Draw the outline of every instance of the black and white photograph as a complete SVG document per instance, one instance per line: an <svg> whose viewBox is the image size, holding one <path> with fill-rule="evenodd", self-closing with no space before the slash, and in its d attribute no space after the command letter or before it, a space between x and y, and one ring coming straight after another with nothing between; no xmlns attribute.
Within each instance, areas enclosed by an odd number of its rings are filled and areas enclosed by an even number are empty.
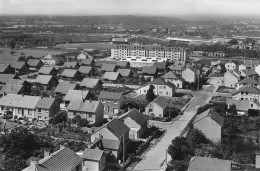
<svg viewBox="0 0 260 171"><path fill-rule="evenodd" d="M260 0L0 0L0 171L260 171Z"/></svg>

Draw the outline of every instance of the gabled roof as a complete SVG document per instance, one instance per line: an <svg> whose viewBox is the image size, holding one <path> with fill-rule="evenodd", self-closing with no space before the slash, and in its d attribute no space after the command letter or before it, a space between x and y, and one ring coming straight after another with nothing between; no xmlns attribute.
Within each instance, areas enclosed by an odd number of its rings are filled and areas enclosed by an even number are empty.
<svg viewBox="0 0 260 171"><path fill-rule="evenodd" d="M85 148L84 152L83 153L82 158L88 160L100 161L102 156L104 152L98 149L93 149Z"/></svg>
<svg viewBox="0 0 260 171"><path fill-rule="evenodd" d="M189 166L189 171L231 171L231 161L229 160L225 160L214 158L205 157L195 156L190 159Z"/></svg>
<svg viewBox="0 0 260 171"><path fill-rule="evenodd" d="M147 83L142 86L142 87L153 84L154 85L165 85L170 87L173 88L175 87L174 84L170 83L171 82L167 82L162 78L156 78L158 79L154 79L154 80Z"/></svg>
<svg viewBox="0 0 260 171"><path fill-rule="evenodd" d="M116 100L120 100L121 96L123 96L122 93L115 92L101 91L99 97L101 99L107 99Z"/></svg>
<svg viewBox="0 0 260 171"><path fill-rule="evenodd" d="M20 95L14 94L7 94L7 95L2 97L0 100L0 105L3 106L17 107L30 109L34 109L40 98L41 97L35 96Z"/></svg>
<svg viewBox="0 0 260 171"><path fill-rule="evenodd" d="M103 64L101 70L100 68L101 71L114 72L116 68L116 65L114 64Z"/></svg>
<svg viewBox="0 0 260 171"><path fill-rule="evenodd" d="M0 91L0 94L3 95L4 93L9 94L21 94L21 90L23 89L23 85L18 85L14 84L10 85L6 84L8 85L4 85Z"/></svg>
<svg viewBox="0 0 260 171"><path fill-rule="evenodd" d="M166 64L167 66L166 62L154 62L153 66L158 68L159 69L165 70L166 68Z"/></svg>
<svg viewBox="0 0 260 171"><path fill-rule="evenodd" d="M169 72L163 75L162 78L169 79L176 79L181 81L184 82L184 79L180 77L180 76L175 73L174 73L171 71L169 71Z"/></svg>
<svg viewBox="0 0 260 171"><path fill-rule="evenodd" d="M14 79L15 77L15 75L13 74L0 74L0 83L6 84L10 79Z"/></svg>
<svg viewBox="0 0 260 171"><path fill-rule="evenodd" d="M75 100L70 102L67 108L67 110L78 111L83 112L96 113L96 111L98 107L101 102L97 101L89 100L85 100L83 103L82 99L80 100Z"/></svg>
<svg viewBox="0 0 260 171"><path fill-rule="evenodd" d="M119 140L115 140L102 138L103 139L97 138L95 138L94 143L94 144L98 142L99 141L101 141L103 148L106 149L115 150L119 150L120 146L120 142Z"/></svg>
<svg viewBox="0 0 260 171"><path fill-rule="evenodd" d="M182 66L180 65L174 65L176 66L173 65L169 67L172 71L181 71L182 70Z"/></svg>
<svg viewBox="0 0 260 171"><path fill-rule="evenodd" d="M49 54L48 54L41 59L45 59L49 60L53 59L53 55Z"/></svg>
<svg viewBox="0 0 260 171"><path fill-rule="evenodd" d="M164 109L168 107L168 103L167 102L164 98L159 96L160 97L156 98L153 102L150 103L156 103L157 104Z"/></svg>
<svg viewBox="0 0 260 171"><path fill-rule="evenodd" d="M114 119L112 120L105 125L104 126L112 132L115 136L119 138L123 136L125 133L129 132L130 128L129 128L122 122L117 119Z"/></svg>
<svg viewBox="0 0 260 171"><path fill-rule="evenodd" d="M27 63L30 67L36 67L41 61L42 60L36 59L29 59Z"/></svg>
<svg viewBox="0 0 260 171"><path fill-rule="evenodd" d="M66 69L62 72L61 76L63 76L69 78L73 78L76 74L78 71L74 69Z"/></svg>
<svg viewBox="0 0 260 171"><path fill-rule="evenodd" d="M44 74L49 75L52 71L53 69L54 71L54 67L41 67L39 71L37 71L41 74Z"/></svg>
<svg viewBox="0 0 260 171"><path fill-rule="evenodd" d="M246 78L242 80L239 82L237 83L240 84L258 84L258 82L252 78L248 77L250 78Z"/></svg>
<svg viewBox="0 0 260 171"><path fill-rule="evenodd" d="M123 120L128 117L135 121L135 122L141 126L142 126L147 123L147 118L135 108L133 109L132 109L119 117L120 120L124 119Z"/></svg>
<svg viewBox="0 0 260 171"><path fill-rule="evenodd" d="M127 61L117 61L116 64L116 66L121 67L127 67L131 64Z"/></svg>
<svg viewBox="0 0 260 171"><path fill-rule="evenodd" d="M246 70L246 69L241 71L247 76L254 75L258 75L258 73L256 71L252 70Z"/></svg>
<svg viewBox="0 0 260 171"><path fill-rule="evenodd" d="M92 67L86 66L80 66L78 70L80 73L85 74L90 74L90 73L92 69Z"/></svg>
<svg viewBox="0 0 260 171"><path fill-rule="evenodd" d="M148 74L155 75L157 72L157 67L152 66L148 67L149 66L144 66L142 70L142 74Z"/></svg>
<svg viewBox="0 0 260 171"><path fill-rule="evenodd" d="M100 79L90 78L84 78L81 83L80 86L82 86L83 88L83 86L87 88L95 88L95 87L98 83L100 81L102 83Z"/></svg>
<svg viewBox="0 0 260 171"><path fill-rule="evenodd" d="M119 69L116 71L122 75L120 76L127 77L131 74L132 70L130 69Z"/></svg>
<svg viewBox="0 0 260 171"><path fill-rule="evenodd" d="M250 87L246 86L241 88L237 91L233 92L232 91L232 95L234 95L241 92L245 92L255 94L260 94L260 89L256 87Z"/></svg>
<svg viewBox="0 0 260 171"><path fill-rule="evenodd" d="M57 92L62 94L66 94L69 90L73 90L76 89L77 85L77 84L62 82L60 82L57 86L54 91L57 93Z"/></svg>
<svg viewBox="0 0 260 171"><path fill-rule="evenodd" d="M11 84L12 85L13 84L18 85L22 85L26 82L28 81L16 79L11 79L9 80L8 81L6 84Z"/></svg>
<svg viewBox="0 0 260 171"><path fill-rule="evenodd" d="M65 62L63 66L63 67L68 68L74 68L79 64L76 62Z"/></svg>
<svg viewBox="0 0 260 171"><path fill-rule="evenodd" d="M41 84L45 85L49 84L49 83L53 77L54 76L48 75L38 75L35 80L35 82Z"/></svg>
<svg viewBox="0 0 260 171"><path fill-rule="evenodd" d="M209 117L215 121L222 127L224 124L224 118L221 116L216 112L211 109L209 109L196 116L195 120L192 122L195 123L207 117Z"/></svg>
<svg viewBox="0 0 260 171"><path fill-rule="evenodd" d="M66 94L63 100L66 101L70 101L79 100L86 99L86 98L89 93L89 91L75 90L69 90Z"/></svg>
<svg viewBox="0 0 260 171"><path fill-rule="evenodd" d="M0 73L5 72L5 70L11 65L0 64Z"/></svg>
<svg viewBox="0 0 260 171"><path fill-rule="evenodd" d="M80 53L77 57L77 59L86 59L86 55L84 53Z"/></svg>
<svg viewBox="0 0 260 171"><path fill-rule="evenodd" d="M115 81L119 78L120 74L119 72L105 72L104 77L103 75L103 79L106 79L111 81Z"/></svg>
<svg viewBox="0 0 260 171"><path fill-rule="evenodd" d="M247 112L249 108L249 101L247 100L239 100L227 98L226 102L228 106L229 105L233 105L233 104L235 105L237 110L240 111L245 111Z"/></svg>
<svg viewBox="0 0 260 171"><path fill-rule="evenodd" d="M84 59L81 61L81 65L90 65L95 61L91 58L87 58L89 59Z"/></svg>
<svg viewBox="0 0 260 171"><path fill-rule="evenodd" d="M223 75L225 76L229 75L237 78L238 79L239 79L238 75L233 72L234 71L228 71Z"/></svg>
<svg viewBox="0 0 260 171"><path fill-rule="evenodd" d="M11 66L12 68L17 69L22 69L22 67L27 63L23 62L20 62L16 61L12 63Z"/></svg>
<svg viewBox="0 0 260 171"><path fill-rule="evenodd" d="M45 109L50 109L54 102L55 102L55 98L51 98L43 97L42 98L41 97L36 105L36 108Z"/></svg>
<svg viewBox="0 0 260 171"><path fill-rule="evenodd" d="M30 166L21 171L69 171L73 170L77 166L83 162L83 159L75 153L75 152L68 148L64 148L64 149L59 150L40 160L39 160L37 164Z"/></svg>

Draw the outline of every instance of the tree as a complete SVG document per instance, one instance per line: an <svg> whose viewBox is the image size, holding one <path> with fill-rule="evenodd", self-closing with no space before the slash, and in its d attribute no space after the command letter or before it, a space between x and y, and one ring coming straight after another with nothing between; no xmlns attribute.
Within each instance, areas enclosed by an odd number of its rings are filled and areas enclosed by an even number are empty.
<svg viewBox="0 0 260 171"><path fill-rule="evenodd" d="M14 40L12 40L9 44L10 48L13 49L15 48L16 44Z"/></svg>
<svg viewBox="0 0 260 171"><path fill-rule="evenodd" d="M176 138L172 140L172 142L168 148L168 152L170 155L173 161L174 160L183 160L187 159L188 156L192 154L193 154L193 150L190 147L186 138L184 137L176 137Z"/></svg>
<svg viewBox="0 0 260 171"><path fill-rule="evenodd" d="M188 163L187 161L179 160L175 160L173 161L172 162L171 160L170 165L167 169L169 171L187 171L188 167Z"/></svg>
<svg viewBox="0 0 260 171"><path fill-rule="evenodd" d="M154 93L154 88L156 88L152 85L151 84L146 94L146 100L150 102L154 100L156 97Z"/></svg>
<svg viewBox="0 0 260 171"><path fill-rule="evenodd" d="M187 136L187 140L189 145L190 146L194 148L202 148L200 147L204 144L206 144L210 142L205 136L202 132L196 129L192 129L191 132L190 130Z"/></svg>
<svg viewBox="0 0 260 171"><path fill-rule="evenodd" d="M59 113L52 118L51 117L50 123L56 125L54 124L63 123L67 121L67 116L66 112L61 112Z"/></svg>
<svg viewBox="0 0 260 171"><path fill-rule="evenodd" d="M237 116L238 113L237 112L236 106L237 105L234 104L230 105L229 110L229 111L232 116Z"/></svg>
<svg viewBox="0 0 260 171"><path fill-rule="evenodd" d="M255 120L255 126L258 131L260 128L260 117L256 117L258 118Z"/></svg>
<svg viewBox="0 0 260 171"><path fill-rule="evenodd" d="M228 44L233 45L237 45L239 42L235 39L233 39L229 41Z"/></svg>
<svg viewBox="0 0 260 171"><path fill-rule="evenodd" d="M6 158L4 161L3 165L6 171L7 170L12 171L23 170L25 167L25 160L19 155L15 155L17 156L7 157Z"/></svg>

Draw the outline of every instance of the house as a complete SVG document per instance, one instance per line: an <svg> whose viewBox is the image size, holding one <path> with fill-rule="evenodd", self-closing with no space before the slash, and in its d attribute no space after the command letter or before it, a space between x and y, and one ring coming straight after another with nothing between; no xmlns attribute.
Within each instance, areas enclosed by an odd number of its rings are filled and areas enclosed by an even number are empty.
<svg viewBox="0 0 260 171"><path fill-rule="evenodd" d="M100 70L100 71L105 72L115 72L116 70L117 69L115 64L103 64Z"/></svg>
<svg viewBox="0 0 260 171"><path fill-rule="evenodd" d="M182 72L182 77L185 81L189 83L193 83L196 82L197 78L195 70L191 69L192 68L188 68L183 71Z"/></svg>
<svg viewBox="0 0 260 171"><path fill-rule="evenodd" d="M221 64L221 60L215 60L217 61L211 60L211 66L216 66Z"/></svg>
<svg viewBox="0 0 260 171"><path fill-rule="evenodd" d="M129 61L117 61L115 65L116 65L117 68L129 68L130 66L130 65Z"/></svg>
<svg viewBox="0 0 260 171"><path fill-rule="evenodd" d="M93 78L84 78L80 84L80 87L83 89L89 89L98 90L102 90L103 88L102 84L104 83L99 79Z"/></svg>
<svg viewBox="0 0 260 171"><path fill-rule="evenodd" d="M226 71L231 71L240 69L237 67L239 67L238 63L235 61L230 61L225 64Z"/></svg>
<svg viewBox="0 0 260 171"><path fill-rule="evenodd" d="M82 116L80 117L86 119L89 121L89 125L94 126L98 126L103 122L104 116L104 107L102 103L98 101L88 100L84 100L80 99L82 100L71 100L67 108L68 112L68 118L71 119L72 119L77 115Z"/></svg>
<svg viewBox="0 0 260 171"><path fill-rule="evenodd" d="M57 86L58 85L58 81L54 76L50 75L38 75L34 82L39 84L44 87L44 90L48 90L53 88Z"/></svg>
<svg viewBox="0 0 260 171"><path fill-rule="evenodd" d="M252 78L246 78L242 80L236 84L236 88L234 89L238 90L243 87L247 86L248 87L256 87L260 88L259 86L259 82Z"/></svg>
<svg viewBox="0 0 260 171"><path fill-rule="evenodd" d="M245 100L239 100L227 98L226 103L228 105L228 109L231 105L235 105L236 107L236 108L238 115L247 115L249 110L257 110L257 112L260 108L260 107L259 103L255 101Z"/></svg>
<svg viewBox="0 0 260 171"><path fill-rule="evenodd" d="M250 70L244 69L246 70L242 70L240 73L242 77L247 78L251 78L255 79L259 76L257 72L251 69Z"/></svg>
<svg viewBox="0 0 260 171"><path fill-rule="evenodd" d="M5 84L11 79L17 78L16 77L16 75L12 74L0 74L0 84Z"/></svg>
<svg viewBox="0 0 260 171"><path fill-rule="evenodd" d="M49 65L49 67L45 66L43 68L42 66L38 72L39 74L44 75L57 75L57 71L54 67L50 67Z"/></svg>
<svg viewBox="0 0 260 171"><path fill-rule="evenodd" d="M99 96L99 100L104 106L104 110L105 118L116 116L120 115L120 111L125 104L125 98L122 93L115 92L101 91Z"/></svg>
<svg viewBox="0 0 260 171"><path fill-rule="evenodd" d="M85 148L84 152L83 153L82 157L84 161L83 162L83 170L92 171L104 171L106 163L106 157L104 151L103 151L99 149L93 149Z"/></svg>
<svg viewBox="0 0 260 171"><path fill-rule="evenodd" d="M110 81L115 83L122 77L120 73L118 72L105 72L105 73L102 79L105 81Z"/></svg>
<svg viewBox="0 0 260 171"><path fill-rule="evenodd" d="M148 104L145 108L145 113L147 116L158 117L164 117L165 114L168 113L168 107L169 107L167 102L166 101L163 97L159 97L157 98L153 101Z"/></svg>
<svg viewBox="0 0 260 171"><path fill-rule="evenodd" d="M191 158L189 164L188 171L231 171L232 166L232 162L229 160L224 160L215 158L203 157L197 156L195 156Z"/></svg>
<svg viewBox="0 0 260 171"><path fill-rule="evenodd" d="M7 109L8 110L13 112L13 116L21 117L25 117L31 120L34 118L35 118L36 110L36 106L38 102L41 97L35 96L20 95L14 94L7 94L7 95L2 97L0 100L0 113L4 113Z"/></svg>
<svg viewBox="0 0 260 171"><path fill-rule="evenodd" d="M35 157L30 157L25 161L25 165L28 166L29 166L35 163L35 162L39 162L37 161L41 160L41 158Z"/></svg>
<svg viewBox="0 0 260 171"><path fill-rule="evenodd" d="M10 84L12 85L7 84L5 85L4 85L0 91L0 97L4 96L8 94L27 94L24 90L24 86L22 85Z"/></svg>
<svg viewBox="0 0 260 171"><path fill-rule="evenodd" d="M173 71L169 71L169 72L162 76L161 79L162 77L165 81L166 82L170 82L175 85L176 88L183 88L184 80L184 79L180 77L182 76L176 75L178 74L171 72Z"/></svg>
<svg viewBox="0 0 260 171"><path fill-rule="evenodd" d="M260 61L258 60L244 60L244 64L246 67L246 69L255 69L256 66L260 65Z"/></svg>
<svg viewBox="0 0 260 171"><path fill-rule="evenodd" d="M95 138L94 143L91 148L102 150L109 152L111 152L112 155L117 159L122 156L123 145L122 144L120 141L120 140L107 139L103 138Z"/></svg>
<svg viewBox="0 0 260 171"><path fill-rule="evenodd" d="M224 118L217 113L218 112L213 111L213 109L209 109L196 116L193 122L193 126L194 128L199 130L200 131L209 139L215 142L221 142L222 132L222 128L224 124Z"/></svg>
<svg viewBox="0 0 260 171"><path fill-rule="evenodd" d="M41 60L44 64L45 65L49 66L49 65L53 66L56 65L56 62L54 58L51 54L49 54L41 58Z"/></svg>
<svg viewBox="0 0 260 171"><path fill-rule="evenodd" d="M259 65L254 68L254 69L258 74L260 77L260 65Z"/></svg>
<svg viewBox="0 0 260 171"><path fill-rule="evenodd" d="M87 59L83 59L80 63L80 65L87 66L95 66L95 60L94 62L93 58L89 58Z"/></svg>
<svg viewBox="0 0 260 171"><path fill-rule="evenodd" d="M88 66L80 66L78 70L79 73L84 76L91 76L93 72L92 67Z"/></svg>
<svg viewBox="0 0 260 171"><path fill-rule="evenodd" d="M0 64L0 74L14 74L15 73L14 70L10 65Z"/></svg>
<svg viewBox="0 0 260 171"><path fill-rule="evenodd" d="M78 62L65 62L63 66L64 68L71 69L78 69L79 67L79 66Z"/></svg>
<svg viewBox="0 0 260 171"><path fill-rule="evenodd" d="M75 69L66 69L62 72L61 77L62 79L69 80L77 80L81 78L81 76L79 72Z"/></svg>
<svg viewBox="0 0 260 171"><path fill-rule="evenodd" d="M121 76L123 77L127 77L128 78L132 77L133 73L131 69L118 69L117 72L120 73Z"/></svg>
<svg viewBox="0 0 260 171"><path fill-rule="evenodd" d="M77 57L77 60L80 60L87 59L86 55L84 53L80 53Z"/></svg>
<svg viewBox="0 0 260 171"><path fill-rule="evenodd" d="M58 101L54 100L56 99L54 98L41 97L36 105L35 110L36 108L35 117L37 119L43 121L47 124L49 124L49 122L50 118L56 114L60 109L60 105Z"/></svg>
<svg viewBox="0 0 260 171"><path fill-rule="evenodd" d="M60 104L60 109L63 110L67 110L67 108L68 104L72 101L81 100L86 100L90 98L89 91L77 90L68 90L68 91L63 99L63 103Z"/></svg>
<svg viewBox="0 0 260 171"><path fill-rule="evenodd" d="M165 62L155 62L152 64L154 65L152 66L157 68L159 72L161 72L165 73L166 67L167 69L167 63Z"/></svg>
<svg viewBox="0 0 260 171"><path fill-rule="evenodd" d="M23 93L25 94L29 94L31 92L31 88L32 86L30 82L29 84L29 82L25 80L13 79L9 79L6 83L6 85L9 85L9 87L12 87L12 85L22 85L23 87Z"/></svg>
<svg viewBox="0 0 260 171"><path fill-rule="evenodd" d="M247 69L245 65L244 64L240 64L238 68L238 70L241 74L241 71Z"/></svg>
<svg viewBox="0 0 260 171"><path fill-rule="evenodd" d="M180 74L181 76L183 68L181 65L174 65L176 66L172 65L168 68L171 70L171 71L177 74Z"/></svg>
<svg viewBox="0 0 260 171"><path fill-rule="evenodd" d="M152 80L157 76L158 72L158 71L157 67L149 66L151 67L147 66L144 66L142 70L142 74L144 77L144 78L148 79L146 78L151 78Z"/></svg>
<svg viewBox="0 0 260 171"><path fill-rule="evenodd" d="M160 96L162 96L173 97L173 96L175 92L175 85L169 82L164 81L164 79L162 78L158 78L154 80L145 84L138 89L137 88L136 93L140 94L144 94L145 95L150 87L150 85L153 85L154 87L154 94Z"/></svg>
<svg viewBox="0 0 260 171"><path fill-rule="evenodd" d="M20 62L16 61L12 63L11 66L15 71L15 73L19 73L19 74L28 72L29 70L29 65L25 62Z"/></svg>
<svg viewBox="0 0 260 171"><path fill-rule="evenodd" d="M174 65L177 66L182 66L184 69L186 66L186 61L174 61Z"/></svg>
<svg viewBox="0 0 260 171"><path fill-rule="evenodd" d="M235 88L237 83L239 82L240 78L234 71L227 71L224 75L224 86L227 87Z"/></svg>
<svg viewBox="0 0 260 171"><path fill-rule="evenodd" d="M146 116L145 116L141 113L135 108L134 108L124 114L122 114L119 118L124 124L130 128L129 135L129 139L135 139L133 140L140 138L142 135L147 129L147 120L148 120Z"/></svg>
<svg viewBox="0 0 260 171"><path fill-rule="evenodd" d="M117 119L114 119L112 120L106 124L105 124L94 132L91 136L91 142L95 142L96 138L100 138L114 140L120 141L120 143L123 143L123 139L126 142L128 142L129 137L129 133L130 129L122 122Z"/></svg>
<svg viewBox="0 0 260 171"><path fill-rule="evenodd" d="M256 87L243 87L238 90L233 92L232 93L232 99L241 100L247 100L260 102L259 96L260 92L260 89Z"/></svg>
<svg viewBox="0 0 260 171"><path fill-rule="evenodd" d="M76 84L63 82L59 82L59 83L55 89L54 92L57 94L66 95L69 90L78 90L79 88L80 87Z"/></svg>
<svg viewBox="0 0 260 171"><path fill-rule="evenodd" d="M82 171L82 167L83 159L75 153L75 152L68 148L63 148L51 154L46 155L45 157L37 162L36 162L30 166L22 170L23 171Z"/></svg>
<svg viewBox="0 0 260 171"><path fill-rule="evenodd" d="M29 59L27 63L29 66L29 70L32 71L38 71L44 64L41 60L35 59Z"/></svg>

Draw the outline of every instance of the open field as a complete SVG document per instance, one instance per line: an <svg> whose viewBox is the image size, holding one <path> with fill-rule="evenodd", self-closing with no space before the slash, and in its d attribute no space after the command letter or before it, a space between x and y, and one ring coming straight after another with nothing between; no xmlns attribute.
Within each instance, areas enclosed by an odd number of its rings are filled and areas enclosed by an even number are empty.
<svg viewBox="0 0 260 171"><path fill-rule="evenodd" d="M71 43L69 44L60 44L55 46L56 48L60 48L64 49L68 48L72 48L87 49L94 49L105 50L110 49L116 45L109 43Z"/></svg>
<svg viewBox="0 0 260 171"><path fill-rule="evenodd" d="M0 50L0 63L5 63L9 64L13 62L13 61L17 61L20 56L24 53L24 54L26 57L31 56L38 58L42 57L48 54L59 55L57 54L65 53L65 51L64 50L46 49L26 49L12 50L9 48L1 47ZM12 51L16 52L13 54L9 53Z"/></svg>

